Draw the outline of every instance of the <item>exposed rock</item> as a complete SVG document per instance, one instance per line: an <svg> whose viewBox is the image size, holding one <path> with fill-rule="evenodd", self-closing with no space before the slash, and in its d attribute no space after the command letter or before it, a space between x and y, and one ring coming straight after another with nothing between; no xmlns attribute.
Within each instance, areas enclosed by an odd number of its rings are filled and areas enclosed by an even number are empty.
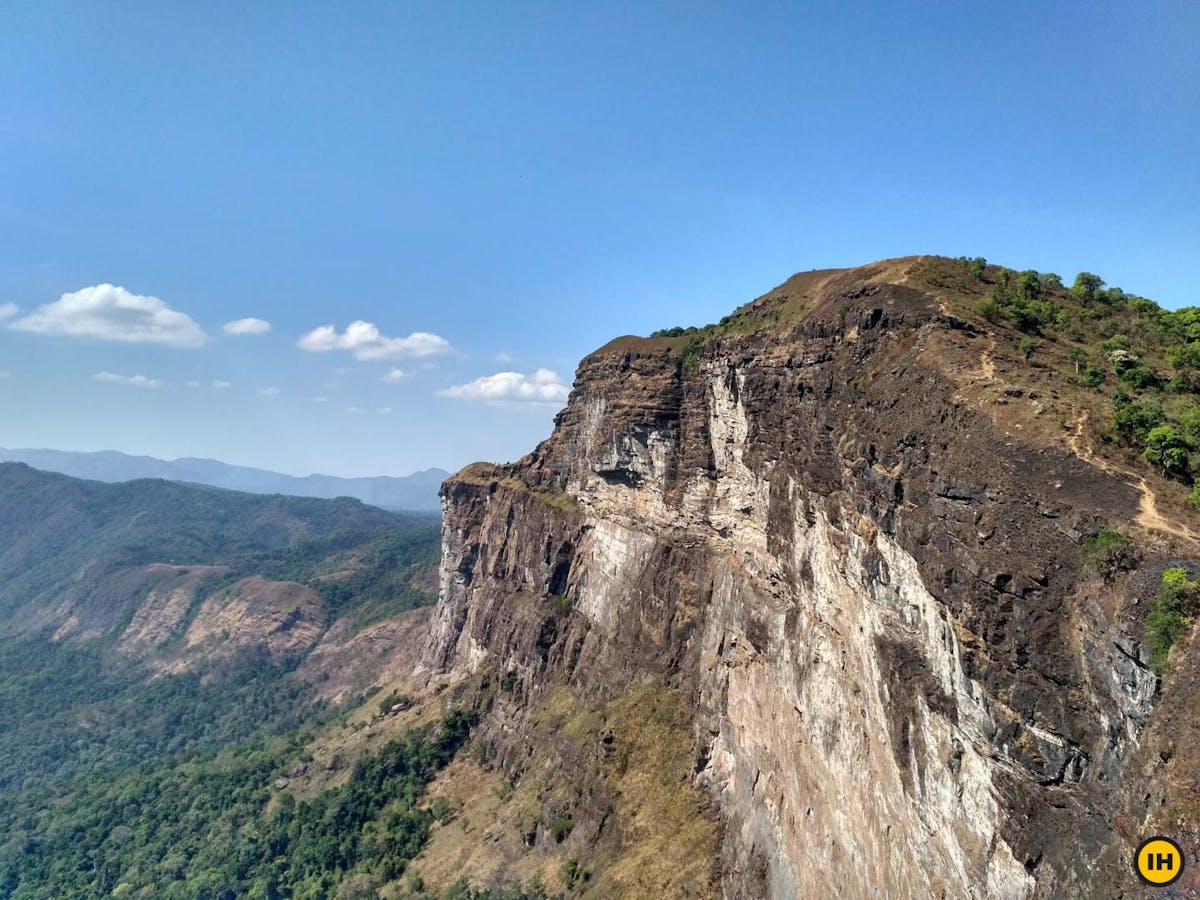
<svg viewBox="0 0 1200 900"><path fill-rule="evenodd" d="M149 592L135 611L117 646L122 654L132 657L141 657L159 648L173 638L196 599L196 591L206 577L226 571L222 567L206 566L183 567L157 564L145 567L147 574L162 578Z"/></svg>
<svg viewBox="0 0 1200 900"><path fill-rule="evenodd" d="M324 628L321 598L315 590L293 582L272 582L257 575L240 580L205 599L185 632L182 654L163 668L167 672L178 672L201 666L209 668L213 662L247 652L262 651L272 662L279 662L309 648L320 638Z"/></svg>
<svg viewBox="0 0 1200 900"><path fill-rule="evenodd" d="M497 702L481 727L482 739L514 784L528 771L539 719L560 684L600 711L641 683L669 684L691 711L692 783L712 796L722 835L708 890L726 897L1118 897L1135 890L1129 855L1151 810L1143 798L1165 764L1157 755L1143 774L1131 770L1145 728L1155 720L1156 679L1137 640L1124 580L1106 586L1080 572L1079 536L1135 518L1139 492L1114 472L1095 467L1062 446L998 433L990 410L961 401L954 374L984 352L977 327L946 313L936 298L905 283L921 261L906 260L857 270L800 275L739 313L738 324L685 358L682 341L619 339L586 359L552 437L516 465L473 465L445 484L441 597L425 662L430 677L465 686L514 672L512 698ZM594 804L618 806L580 767L563 765L564 786L596 784ZM669 879L657 887L658 897L705 892ZM627 826L616 815L596 824L596 842ZM595 736L596 759L605 756L603 731ZM1167 548L1146 540L1146 559Z"/></svg>

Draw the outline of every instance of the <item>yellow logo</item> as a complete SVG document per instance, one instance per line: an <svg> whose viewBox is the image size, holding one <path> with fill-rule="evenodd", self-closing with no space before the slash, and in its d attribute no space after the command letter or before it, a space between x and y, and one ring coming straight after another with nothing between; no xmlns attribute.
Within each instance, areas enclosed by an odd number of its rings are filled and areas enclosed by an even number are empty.
<svg viewBox="0 0 1200 900"><path fill-rule="evenodd" d="M1162 836L1155 836L1146 840L1138 847L1135 857L1135 869L1142 880L1151 885L1158 886L1168 885L1179 879L1184 867L1184 857L1179 845L1169 838Z"/></svg>

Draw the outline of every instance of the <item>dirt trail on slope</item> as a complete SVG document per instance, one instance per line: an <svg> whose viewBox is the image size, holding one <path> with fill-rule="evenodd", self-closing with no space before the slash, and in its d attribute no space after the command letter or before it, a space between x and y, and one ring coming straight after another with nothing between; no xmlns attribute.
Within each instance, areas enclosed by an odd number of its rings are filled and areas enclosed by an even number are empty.
<svg viewBox="0 0 1200 900"><path fill-rule="evenodd" d="M1088 417L1086 411L1077 419L1074 431L1068 440L1069 445L1076 456L1093 466L1128 483L1139 491L1139 511L1135 520L1137 524L1145 529L1167 533L1194 543L1200 543L1200 535L1162 515L1157 508L1156 497L1145 478L1137 473L1096 456L1090 447L1082 445L1082 437Z"/></svg>
<svg viewBox="0 0 1200 900"><path fill-rule="evenodd" d="M989 343L987 348L981 355L981 365L984 378L995 381L996 377L996 369L993 355L997 342L994 334L989 336Z"/></svg>

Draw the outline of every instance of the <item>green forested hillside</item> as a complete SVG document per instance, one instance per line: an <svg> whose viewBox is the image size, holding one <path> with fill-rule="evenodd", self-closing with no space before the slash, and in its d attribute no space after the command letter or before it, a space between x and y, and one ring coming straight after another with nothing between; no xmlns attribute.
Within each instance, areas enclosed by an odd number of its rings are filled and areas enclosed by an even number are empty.
<svg viewBox="0 0 1200 900"><path fill-rule="evenodd" d="M109 778L82 778L70 794L8 816L0 858L0 895L27 898L128 896L237 898L326 897L359 875L383 881L396 879L421 849L435 812L417 807L421 791L433 775L450 761L468 737L475 714L452 710L438 726L415 730L357 762L345 784L298 803L288 794L268 813L272 784L301 754L303 731L288 740L247 742L219 753L120 771Z"/></svg>
<svg viewBox="0 0 1200 900"><path fill-rule="evenodd" d="M183 637L206 614L225 629L263 627L254 590L287 583L315 598L317 632L337 621L344 633L431 602L430 571L440 552L437 518L388 513L355 501L253 495L159 481L104 484L0 464L0 897L166 896L170 897L323 896L357 871L398 873L421 846L431 813L416 809L422 786L467 737L472 714L449 712L439 729L418 731L358 763L347 783L312 800L266 810L272 785L285 768L297 764L307 738L344 711L317 699L311 683L294 675L307 650L274 657L252 634L229 634L219 644L237 644L236 652L198 656ZM141 628L159 628L154 649L139 656L124 637L136 615ZM234 584L242 584L240 618L221 617L221 606ZM178 595L185 604L168 622L153 621L165 601ZM196 577L161 586L159 570ZM273 627L286 632L300 608Z"/></svg>
<svg viewBox="0 0 1200 900"><path fill-rule="evenodd" d="M287 557L294 567L317 563L316 555L348 550L395 529L429 527L436 520L431 516L389 513L348 498L332 500L256 495L163 481L137 481L109 485L35 470L20 464L0 463L0 611L10 612L23 604L51 599L66 586L85 585L111 567L155 563L207 565L249 563Z"/></svg>

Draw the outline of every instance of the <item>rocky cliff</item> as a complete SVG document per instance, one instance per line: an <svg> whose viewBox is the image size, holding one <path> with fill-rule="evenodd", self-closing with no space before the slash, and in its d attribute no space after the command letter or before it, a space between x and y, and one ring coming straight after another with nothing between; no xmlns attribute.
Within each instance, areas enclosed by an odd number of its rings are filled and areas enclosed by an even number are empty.
<svg viewBox="0 0 1200 900"><path fill-rule="evenodd" d="M586 358L552 436L518 464L471 466L445 484L441 596L424 665L432 681L491 704L480 728L478 772L524 805L487 814L513 826L427 850L425 872L453 853L452 871L488 877L537 871L545 858L569 858L577 890L597 896L846 897L1103 897L1135 894L1131 849L1157 827L1186 839L1195 811L1196 735L1177 710L1194 699L1198 653L1185 636L1161 685L1142 643L1145 602L1167 565L1193 559L1198 545L1182 518L1182 490L1100 440L1105 397L1071 382L1065 347L1046 342L1033 366L1013 333L972 311L986 287L954 261L921 257L797 276L697 337L621 338ZM1137 564L1100 573L1084 566L1080 542L1108 528L1128 534Z"/></svg>

